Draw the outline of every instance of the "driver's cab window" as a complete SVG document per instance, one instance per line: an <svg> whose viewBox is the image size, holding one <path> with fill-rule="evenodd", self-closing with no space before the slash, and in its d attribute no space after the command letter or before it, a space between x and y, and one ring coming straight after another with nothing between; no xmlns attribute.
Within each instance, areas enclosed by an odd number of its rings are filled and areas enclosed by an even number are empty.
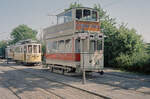
<svg viewBox="0 0 150 99"><path fill-rule="evenodd" d="M91 20L91 11L89 10L84 9L83 12L83 20Z"/></svg>
<svg viewBox="0 0 150 99"><path fill-rule="evenodd" d="M32 45L28 45L28 53L32 53Z"/></svg>
<svg viewBox="0 0 150 99"><path fill-rule="evenodd" d="M33 45L33 53L38 53L37 45Z"/></svg>

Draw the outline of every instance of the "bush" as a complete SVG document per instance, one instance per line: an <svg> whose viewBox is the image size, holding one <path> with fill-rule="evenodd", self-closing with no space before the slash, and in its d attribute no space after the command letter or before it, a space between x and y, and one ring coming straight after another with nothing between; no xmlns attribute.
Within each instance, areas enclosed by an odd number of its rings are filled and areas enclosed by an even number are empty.
<svg viewBox="0 0 150 99"><path fill-rule="evenodd" d="M135 53L131 55L120 54L120 56L115 59L116 65L116 67L130 71L137 72L146 73L150 73L150 64L149 66L150 62L150 55L146 54L148 53L142 52L138 52L136 53Z"/></svg>

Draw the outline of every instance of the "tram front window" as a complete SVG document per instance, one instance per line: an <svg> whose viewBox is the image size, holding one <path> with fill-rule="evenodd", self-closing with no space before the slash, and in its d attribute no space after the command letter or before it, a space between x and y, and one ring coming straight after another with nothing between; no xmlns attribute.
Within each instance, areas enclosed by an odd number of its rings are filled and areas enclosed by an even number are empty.
<svg viewBox="0 0 150 99"><path fill-rule="evenodd" d="M97 12L96 11L92 11L92 17L93 21L97 21Z"/></svg>
<svg viewBox="0 0 150 99"><path fill-rule="evenodd" d="M81 19L82 17L82 11L83 10L80 9L76 10L76 17L77 19Z"/></svg>
<svg viewBox="0 0 150 99"><path fill-rule="evenodd" d="M38 45L33 45L33 53L38 53L37 46Z"/></svg>
<svg viewBox="0 0 150 99"><path fill-rule="evenodd" d="M91 11L89 10L85 10L87 9L83 10L83 20L91 20Z"/></svg>
<svg viewBox="0 0 150 99"><path fill-rule="evenodd" d="M28 45L28 53L32 53L32 45Z"/></svg>
<svg viewBox="0 0 150 99"><path fill-rule="evenodd" d="M91 40L90 43L90 51L91 53L96 51L97 50L102 50L102 40Z"/></svg>
<svg viewBox="0 0 150 99"><path fill-rule="evenodd" d="M98 40L97 43L97 50L102 50L102 40Z"/></svg>
<svg viewBox="0 0 150 99"><path fill-rule="evenodd" d="M80 20L81 18L81 20L90 21L97 21L98 15L97 11L85 9L81 10L83 9L77 9L76 12L76 18Z"/></svg>
<svg viewBox="0 0 150 99"><path fill-rule="evenodd" d="M96 41L95 40L91 40L90 43L90 53L91 53L95 52L96 48Z"/></svg>

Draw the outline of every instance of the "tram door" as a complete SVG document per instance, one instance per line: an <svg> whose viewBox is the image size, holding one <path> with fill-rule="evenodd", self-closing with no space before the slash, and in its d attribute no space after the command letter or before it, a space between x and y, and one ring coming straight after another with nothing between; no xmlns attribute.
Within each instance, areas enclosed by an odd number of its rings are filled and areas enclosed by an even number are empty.
<svg viewBox="0 0 150 99"><path fill-rule="evenodd" d="M27 50L27 46L24 46L24 62L26 62L26 58Z"/></svg>

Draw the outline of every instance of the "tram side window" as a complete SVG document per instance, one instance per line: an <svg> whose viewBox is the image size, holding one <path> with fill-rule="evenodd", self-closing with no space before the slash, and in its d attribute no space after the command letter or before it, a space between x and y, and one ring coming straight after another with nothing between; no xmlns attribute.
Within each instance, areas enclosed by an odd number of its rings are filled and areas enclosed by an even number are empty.
<svg viewBox="0 0 150 99"><path fill-rule="evenodd" d="M64 40L60 40L59 42L58 40L58 51L62 53L64 53L64 46L65 48L64 44Z"/></svg>
<svg viewBox="0 0 150 99"><path fill-rule="evenodd" d="M67 53L71 53L72 51L72 43L70 39L66 39L68 40L65 40L65 52Z"/></svg>
<svg viewBox="0 0 150 99"><path fill-rule="evenodd" d="M52 48L56 50L57 48L57 41L54 41L52 47Z"/></svg>
<svg viewBox="0 0 150 99"><path fill-rule="evenodd" d="M58 16L58 24L60 24L64 23L64 16Z"/></svg>
<svg viewBox="0 0 150 99"><path fill-rule="evenodd" d="M58 24L60 24L72 21L72 12L70 11L68 12L67 12L62 15L58 16Z"/></svg>
<svg viewBox="0 0 150 99"><path fill-rule="evenodd" d="M41 46L39 44L39 53L41 53Z"/></svg>
<svg viewBox="0 0 150 99"><path fill-rule="evenodd" d="M48 53L52 52L53 46L53 42L48 40L47 42L46 40L46 45L47 43L46 48L46 52Z"/></svg>
<svg viewBox="0 0 150 99"><path fill-rule="evenodd" d="M82 17L82 11L83 10L80 9L76 10L76 17L77 19L81 19Z"/></svg>
<svg viewBox="0 0 150 99"><path fill-rule="evenodd" d="M32 53L32 45L28 45L28 53Z"/></svg>
<svg viewBox="0 0 150 99"><path fill-rule="evenodd" d="M49 53L53 53L57 52L57 48L58 50L57 45L57 41L50 41L48 44L48 48L47 49L48 53L51 52Z"/></svg>
<svg viewBox="0 0 150 99"><path fill-rule="evenodd" d="M75 42L75 51L76 53L80 53L80 39L76 39Z"/></svg>
<svg viewBox="0 0 150 99"><path fill-rule="evenodd" d="M64 15L64 23L72 21L72 12L70 10L68 13L67 11Z"/></svg>

